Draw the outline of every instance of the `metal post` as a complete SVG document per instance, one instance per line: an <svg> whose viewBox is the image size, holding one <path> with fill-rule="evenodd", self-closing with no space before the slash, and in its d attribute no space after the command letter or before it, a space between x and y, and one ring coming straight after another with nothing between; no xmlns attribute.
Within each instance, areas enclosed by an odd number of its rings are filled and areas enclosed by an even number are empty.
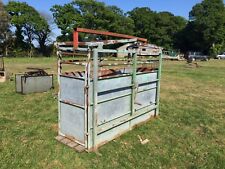
<svg viewBox="0 0 225 169"><path fill-rule="evenodd" d="M93 134L92 132L93 136L93 141L92 139L93 145L93 150L96 151L97 149L97 141L96 143L97 135L97 104L98 106L97 96L98 90L97 92L98 84L98 51L97 49L93 49L93 112L92 116Z"/></svg>
<svg viewBox="0 0 225 169"><path fill-rule="evenodd" d="M79 35L77 31L74 31L73 36L73 46L76 50L78 48L79 44Z"/></svg>
<svg viewBox="0 0 225 169"><path fill-rule="evenodd" d="M88 51L87 58L87 62L85 66L85 85L84 87L85 99L84 103L85 107L85 113L84 117L85 116L84 120L85 128L84 126L85 130L85 144L86 148L90 148L88 146L88 131L89 133L88 127L88 123L89 107L90 106L89 99L89 93L90 77L90 71L91 53L89 49Z"/></svg>
<svg viewBox="0 0 225 169"><path fill-rule="evenodd" d="M157 107L155 115L156 117L159 113L159 109L160 95L160 83L161 77L162 63L162 52L161 50L159 57L159 64L157 76L158 81L157 84L157 93L156 97Z"/></svg>
<svg viewBox="0 0 225 169"><path fill-rule="evenodd" d="M134 53L132 59L133 59L132 68L132 87L131 91L132 89L131 102L131 117L135 112L135 101L136 93L137 85L136 78L137 62L137 53Z"/></svg>
<svg viewBox="0 0 225 169"><path fill-rule="evenodd" d="M59 97L58 102L58 126L59 130L57 131L59 131L59 135L60 135L61 125L60 126L61 116L61 102L60 104L61 93L60 84L61 86L60 81L60 76L62 72L61 57L58 57L58 76L57 77L59 89L58 92L58 99Z"/></svg>

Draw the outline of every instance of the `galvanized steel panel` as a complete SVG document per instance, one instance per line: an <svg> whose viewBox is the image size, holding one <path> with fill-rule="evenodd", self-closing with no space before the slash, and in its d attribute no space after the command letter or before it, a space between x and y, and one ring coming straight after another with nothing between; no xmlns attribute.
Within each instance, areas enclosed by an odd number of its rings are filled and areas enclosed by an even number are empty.
<svg viewBox="0 0 225 169"><path fill-rule="evenodd" d="M130 113L131 103L131 96L127 96L122 98L121 98L109 101L110 102L106 102L99 104L98 104L97 108L98 116L98 120L97 124L99 125L103 123L107 122L120 117L126 114Z"/></svg>
<svg viewBox="0 0 225 169"><path fill-rule="evenodd" d="M157 72L154 72L150 73L139 74L136 76L137 80L137 82L140 83L138 84L151 82L157 80Z"/></svg>
<svg viewBox="0 0 225 169"><path fill-rule="evenodd" d="M52 88L53 86L53 75L45 76L25 76L22 74L17 74L16 77L16 91L18 92L22 92L24 94L43 92L45 92Z"/></svg>
<svg viewBox="0 0 225 169"><path fill-rule="evenodd" d="M71 102L79 105L84 106L84 97L85 99L84 92L85 82L82 80L72 78L64 77L60 77L60 83L61 97L60 99L62 100Z"/></svg>
<svg viewBox="0 0 225 169"><path fill-rule="evenodd" d="M20 92L18 93L22 92L22 87L21 83L22 81L21 77L24 75L21 74L16 74L15 78L16 82L16 92Z"/></svg>
<svg viewBox="0 0 225 169"><path fill-rule="evenodd" d="M84 115L85 111L82 109L67 104L61 103L60 108L61 106L60 115L60 132L67 136L72 137L81 142L84 143L85 131L85 120Z"/></svg>
<svg viewBox="0 0 225 169"><path fill-rule="evenodd" d="M130 122L125 122L127 123L124 123L116 127L106 131L107 132L104 132L98 135L97 140L97 144L101 144L100 145L112 140L121 135L127 131L129 131L130 127Z"/></svg>
<svg viewBox="0 0 225 169"><path fill-rule="evenodd" d="M149 112L138 117L131 120L130 122L130 126L133 127L139 124L147 121L153 116L154 116L155 112L155 110L154 110L150 112Z"/></svg>
<svg viewBox="0 0 225 169"><path fill-rule="evenodd" d="M53 87L53 83L52 79L53 80L52 76L38 76L36 77L22 77L22 93L26 94L30 93L39 92L43 92L47 91Z"/></svg>
<svg viewBox="0 0 225 169"><path fill-rule="evenodd" d="M132 80L131 76L126 76L128 77L120 77L114 78L116 77L109 79L102 79L98 81L98 92L102 92L116 89L121 88L127 87L127 86L131 85L131 78Z"/></svg>

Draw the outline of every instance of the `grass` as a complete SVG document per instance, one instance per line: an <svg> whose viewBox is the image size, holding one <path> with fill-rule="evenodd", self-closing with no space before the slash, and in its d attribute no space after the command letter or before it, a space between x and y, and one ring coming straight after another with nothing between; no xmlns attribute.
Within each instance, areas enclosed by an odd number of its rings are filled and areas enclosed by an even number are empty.
<svg viewBox="0 0 225 169"><path fill-rule="evenodd" d="M55 97L57 89L41 94L22 95L15 93L15 81L9 81L0 85L0 168L4 169L13 168L13 169L20 168L61 168L59 169L76 168L82 169L89 168L124 168L128 169L164 168L225 168L225 61L211 60L212 61L199 63L201 67L197 68L187 68L184 62L172 62L168 61L164 62L161 85L161 93L160 116L141 126L113 141L101 147L98 153L78 153L64 145L57 142L54 138L57 134L57 101ZM13 73L25 71L25 67L39 67L52 68L47 71L56 73L56 59L52 58L19 59L6 59L6 67L10 76ZM151 141L145 145L141 145L138 139L138 135Z"/></svg>

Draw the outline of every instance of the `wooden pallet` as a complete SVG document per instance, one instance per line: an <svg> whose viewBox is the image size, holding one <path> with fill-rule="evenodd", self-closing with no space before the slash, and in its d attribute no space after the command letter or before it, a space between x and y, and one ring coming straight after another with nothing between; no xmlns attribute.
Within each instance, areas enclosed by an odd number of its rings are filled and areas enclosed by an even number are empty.
<svg viewBox="0 0 225 169"><path fill-rule="evenodd" d="M56 138L56 140L57 140L62 143L72 148L78 152L82 152L85 151L85 147L67 138L63 136L58 135Z"/></svg>

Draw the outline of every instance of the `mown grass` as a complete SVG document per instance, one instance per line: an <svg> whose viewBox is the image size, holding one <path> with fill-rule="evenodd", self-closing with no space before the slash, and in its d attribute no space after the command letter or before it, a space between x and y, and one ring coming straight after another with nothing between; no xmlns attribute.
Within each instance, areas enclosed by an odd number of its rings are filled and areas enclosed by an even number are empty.
<svg viewBox="0 0 225 169"><path fill-rule="evenodd" d="M98 153L78 153L58 142L54 138L57 134L57 100L55 96L57 92L57 88L46 93L38 94L22 95L15 93L15 81L9 81L0 85L0 168L8 169L11 168L77 168L81 169L90 168L132 168L142 169L151 168L225 168L225 61L211 61L207 62L199 62L200 68L187 68L184 62L174 62L166 61L163 65L163 69L161 87L161 103L160 116L107 144L100 148ZM27 66L52 68L47 71L56 73L56 58L42 58L40 59L6 59L6 67L10 75L17 72L24 71ZM138 135L151 141L145 145L141 145Z"/></svg>

